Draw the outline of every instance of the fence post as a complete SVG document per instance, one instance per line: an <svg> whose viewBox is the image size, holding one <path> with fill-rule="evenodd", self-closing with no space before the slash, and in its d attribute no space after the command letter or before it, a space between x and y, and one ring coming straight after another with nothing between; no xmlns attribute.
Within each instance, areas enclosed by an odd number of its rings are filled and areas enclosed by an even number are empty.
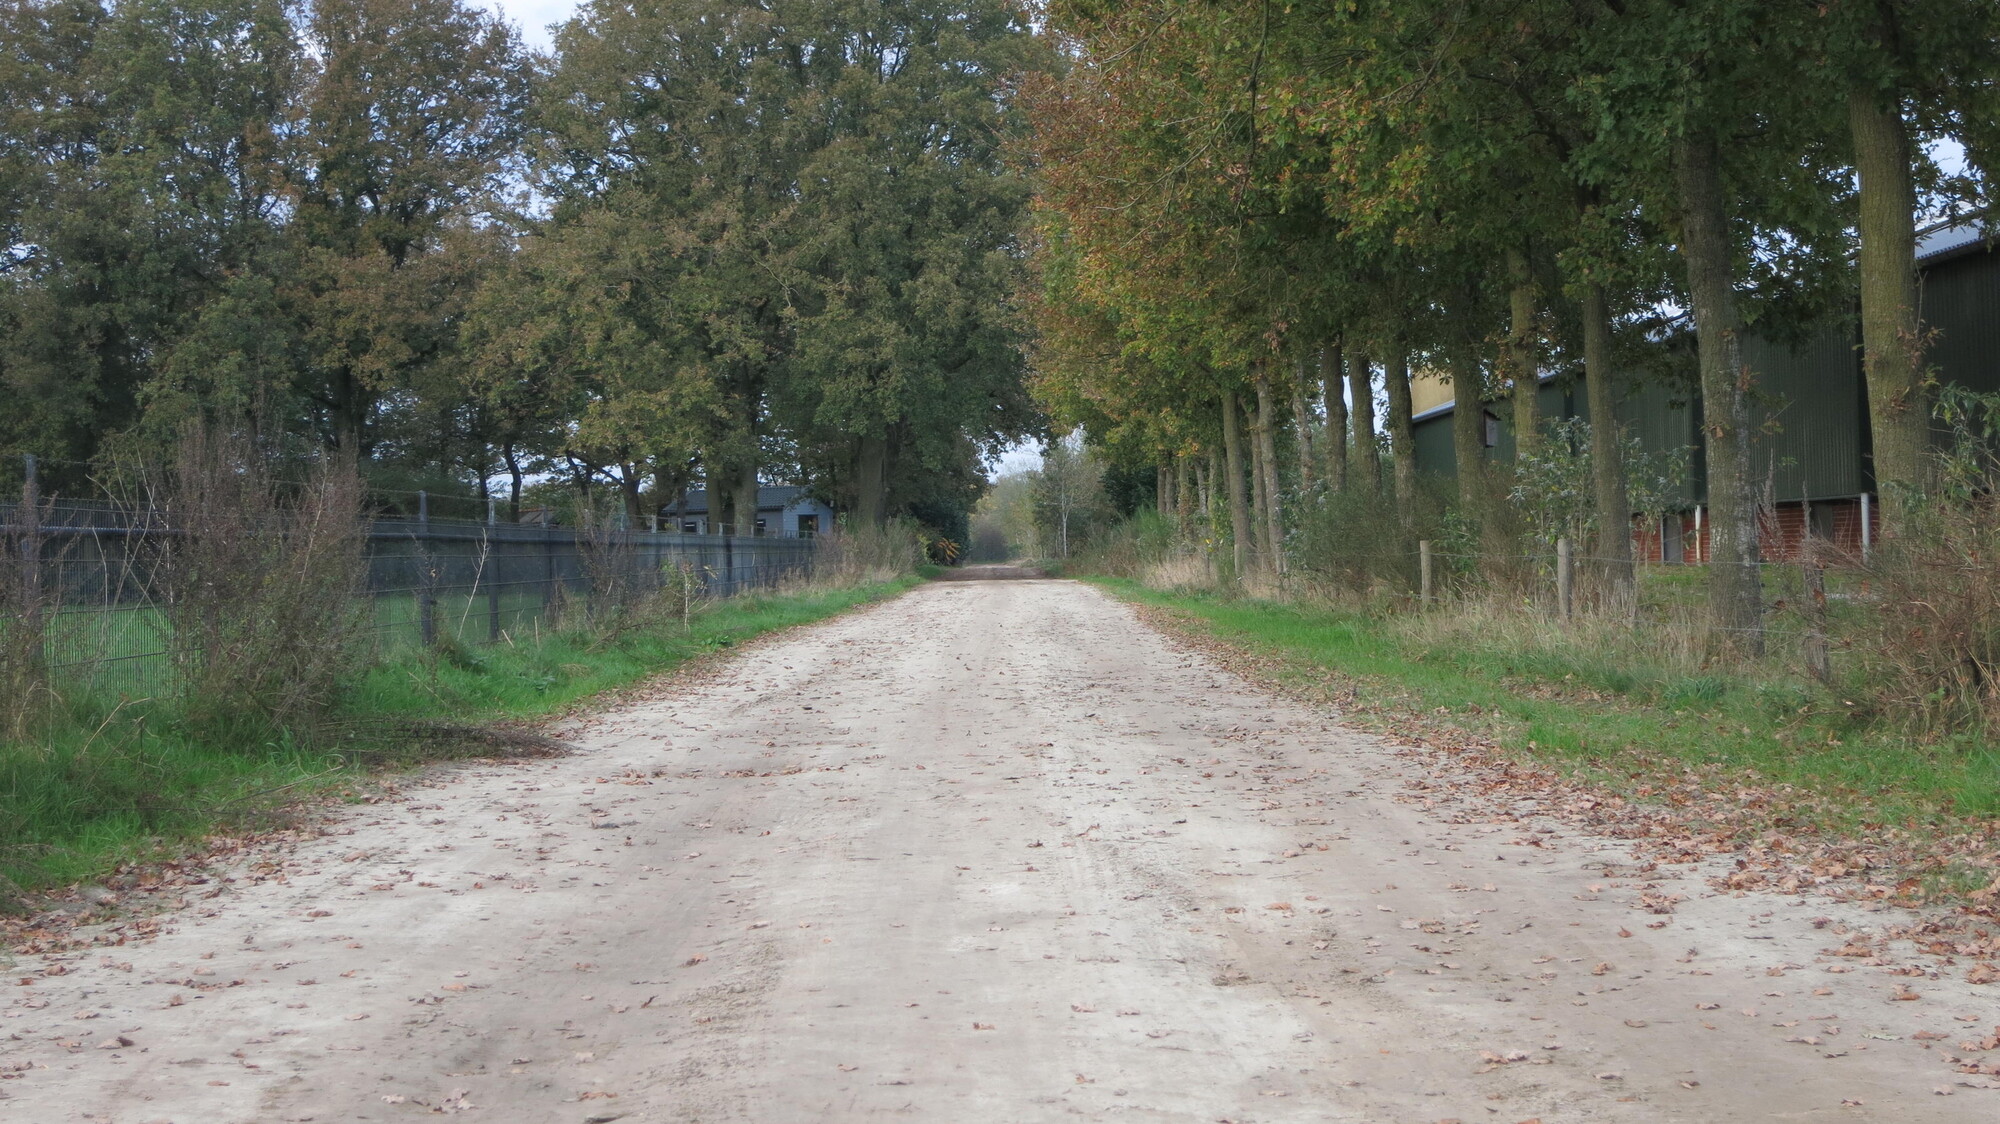
<svg viewBox="0 0 2000 1124"><path fill-rule="evenodd" d="M1433 597L1433 578L1432 545L1431 540L1420 540L1419 545L1420 581L1420 602L1425 606L1431 605Z"/></svg>
<svg viewBox="0 0 2000 1124"><path fill-rule="evenodd" d="M486 501L486 523L489 527L497 525L497 498L488 494Z"/></svg>
<svg viewBox="0 0 2000 1124"><path fill-rule="evenodd" d="M1572 616L1573 608L1574 560L1572 541L1566 536L1557 539L1557 591L1560 616L1566 619Z"/></svg>
<svg viewBox="0 0 2000 1124"><path fill-rule="evenodd" d="M1812 544L1808 543L1801 557L1806 597L1807 632L1805 637L1804 652L1808 669L1811 675L1822 684L1832 683L1832 673L1826 630L1826 597L1824 581L1824 568Z"/></svg>
<svg viewBox="0 0 2000 1124"><path fill-rule="evenodd" d="M428 528L428 496L426 490L418 490L418 531L415 536L419 569L418 612L421 641L426 648L434 647L436 642L435 591L439 577L437 560L429 549Z"/></svg>
<svg viewBox="0 0 2000 1124"><path fill-rule="evenodd" d="M1871 496L1864 491L1860 496L1860 538L1862 562L1865 566L1869 562L1872 551Z"/></svg>
<svg viewBox="0 0 2000 1124"><path fill-rule="evenodd" d="M483 575L486 579L487 599L488 603L489 643L497 643L501 637L501 615L500 558L490 527L484 534L484 556ZM489 518L493 502L489 496Z"/></svg>
<svg viewBox="0 0 2000 1124"><path fill-rule="evenodd" d="M41 507L37 458L29 453L24 459L25 469L21 508L17 520L20 527L21 602L20 609L24 631L36 638L32 659L37 668L43 663L43 616L41 550L42 546Z"/></svg>
<svg viewBox="0 0 2000 1124"><path fill-rule="evenodd" d="M543 525L541 533L543 538L545 562L544 617L549 616L559 598L558 574L556 556L556 545L550 527Z"/></svg>

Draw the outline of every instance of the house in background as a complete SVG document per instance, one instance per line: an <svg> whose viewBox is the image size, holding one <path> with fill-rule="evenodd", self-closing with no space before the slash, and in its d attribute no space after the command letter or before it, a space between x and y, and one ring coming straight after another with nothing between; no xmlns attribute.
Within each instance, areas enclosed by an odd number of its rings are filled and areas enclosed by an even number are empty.
<svg viewBox="0 0 2000 1124"><path fill-rule="evenodd" d="M695 534L726 533L810 538L830 531L834 525L835 512L828 504L807 494L807 489L799 486L761 486L758 490L757 516L754 529L725 528L712 524L708 492L703 489L691 489L659 510L661 531Z"/></svg>
<svg viewBox="0 0 2000 1124"><path fill-rule="evenodd" d="M1878 531L1870 428L1857 317L1789 347L1748 333L1743 339L1744 360L1755 376L1755 411L1762 414L1752 462L1771 506L1760 528L1763 554L1770 561L1791 560L1809 536L1850 552L1862 552ZM1928 230L1918 245L1918 266L1923 275L1921 319L1931 338L1923 358L1940 383L1982 392L2000 391L2000 253L1985 231L1971 223ZM1699 387L1690 379L1680 386L1656 379L1627 380L1614 410L1624 428L1647 454L1686 450L1689 469L1667 511L1634 524L1637 557L1654 562L1705 562L1709 556L1703 433ZM1413 379L1414 446L1420 471L1448 476L1457 470L1451 434L1451 388L1437 379ZM1550 420L1587 417L1587 388L1574 377L1545 375L1539 390L1541 416ZM1487 403L1484 430L1487 457L1498 463L1512 459L1511 402Z"/></svg>

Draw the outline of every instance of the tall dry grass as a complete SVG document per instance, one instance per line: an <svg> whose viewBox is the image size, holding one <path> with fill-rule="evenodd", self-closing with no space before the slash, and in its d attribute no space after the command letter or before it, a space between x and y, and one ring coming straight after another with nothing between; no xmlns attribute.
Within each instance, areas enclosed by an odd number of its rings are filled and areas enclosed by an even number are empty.
<svg viewBox="0 0 2000 1124"><path fill-rule="evenodd" d="M313 465L302 482L287 484L275 479L268 459L241 439L193 428L184 435L173 464L147 473L145 495L158 527L151 591L165 625L174 667L175 700L182 719L196 728L283 731L306 729L325 717L336 703L340 684L360 666L365 542L361 480L351 465L323 462Z"/></svg>
<svg viewBox="0 0 2000 1124"><path fill-rule="evenodd" d="M818 543L809 584L827 587L848 586L893 580L915 572L928 561L926 536L919 526L909 520L896 520L879 527L844 522L833 531L822 536Z"/></svg>

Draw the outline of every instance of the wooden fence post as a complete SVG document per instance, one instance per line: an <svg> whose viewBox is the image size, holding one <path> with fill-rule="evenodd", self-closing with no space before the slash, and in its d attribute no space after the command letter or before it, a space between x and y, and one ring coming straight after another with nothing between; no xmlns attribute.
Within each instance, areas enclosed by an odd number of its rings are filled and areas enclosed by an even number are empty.
<svg viewBox="0 0 2000 1124"><path fill-rule="evenodd" d="M1831 684L1832 673L1826 629L1827 609L1823 566L1812 544L1808 543L1801 560L1806 596L1807 629L1804 650L1808 671L1821 684Z"/></svg>
<svg viewBox="0 0 2000 1124"><path fill-rule="evenodd" d="M1421 540L1419 544L1420 584L1420 603L1427 607L1431 604L1433 596L1433 578L1432 545L1431 540Z"/></svg>
<svg viewBox="0 0 2000 1124"><path fill-rule="evenodd" d="M1574 560L1571 540L1565 535L1557 540L1557 596L1560 616L1566 619L1572 616L1573 609L1573 592Z"/></svg>

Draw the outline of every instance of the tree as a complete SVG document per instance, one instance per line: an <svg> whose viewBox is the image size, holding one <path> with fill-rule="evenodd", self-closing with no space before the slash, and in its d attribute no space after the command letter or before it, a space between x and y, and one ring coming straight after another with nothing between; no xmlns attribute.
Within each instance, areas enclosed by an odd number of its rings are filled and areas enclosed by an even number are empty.
<svg viewBox="0 0 2000 1124"><path fill-rule="evenodd" d="M1058 558L1070 558L1075 534L1101 504L1103 467L1085 445L1081 431L1074 431L1048 444L1043 453L1042 464L1036 478L1036 503Z"/></svg>
<svg viewBox="0 0 2000 1124"><path fill-rule="evenodd" d="M476 286L477 240L453 237L454 230L496 207L519 138L525 86L520 47L507 23L459 0L315 0L300 27L305 57L311 61L288 131L286 190L294 213L288 232L296 242L296 273L286 279L286 298L307 358L300 385L325 443L367 458L376 449L378 414L387 400L454 349L462 296Z"/></svg>

